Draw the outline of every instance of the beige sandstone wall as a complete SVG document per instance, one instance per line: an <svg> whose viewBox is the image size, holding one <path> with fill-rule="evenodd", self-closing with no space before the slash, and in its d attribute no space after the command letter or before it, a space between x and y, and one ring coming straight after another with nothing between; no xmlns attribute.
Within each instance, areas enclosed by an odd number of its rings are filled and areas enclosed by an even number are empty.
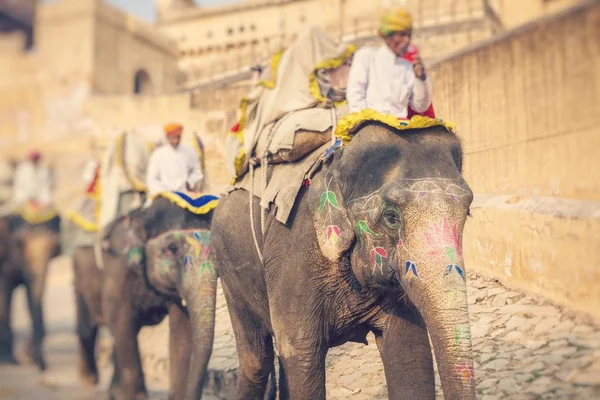
<svg viewBox="0 0 600 400"><path fill-rule="evenodd" d="M468 267L489 273L513 285L527 289L600 317L600 156L600 128L596 117L600 114L600 15L600 2L585 2L588 6L522 27L485 45L478 46L439 63L430 69L434 84L436 110L439 116L457 123L465 154L465 176L477 197L472 209L473 218L467 224L464 242Z"/></svg>

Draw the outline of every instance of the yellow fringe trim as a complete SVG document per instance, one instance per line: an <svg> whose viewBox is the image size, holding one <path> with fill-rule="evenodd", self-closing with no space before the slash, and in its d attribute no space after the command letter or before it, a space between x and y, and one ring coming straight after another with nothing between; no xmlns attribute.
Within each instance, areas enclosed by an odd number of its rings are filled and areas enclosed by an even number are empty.
<svg viewBox="0 0 600 400"><path fill-rule="evenodd" d="M41 212L31 210L29 206L25 205L20 211L21 217L28 223L32 225L42 224L49 221L58 216L57 210L53 209L45 210Z"/></svg>
<svg viewBox="0 0 600 400"><path fill-rule="evenodd" d="M456 125L451 122L446 122L440 119L434 119L418 115L413 116L410 120L400 120L395 116L388 114L383 114L371 109L364 109L359 112L348 114L338 122L337 127L335 132L335 136L342 140L343 144L347 145L361 125L369 121L377 121L397 130L421 129L436 126L442 126L451 132L455 132Z"/></svg>
<svg viewBox="0 0 600 400"><path fill-rule="evenodd" d="M270 89L275 88L277 79L277 70L285 49L283 49L278 52L274 54L270 61L271 71L271 80L264 80L257 83Z"/></svg>
<svg viewBox="0 0 600 400"><path fill-rule="evenodd" d="M75 210L71 211L67 214L67 218L73 222L77 226L83 230L90 232L99 232L99 223L101 208L101 183L100 181L101 177L100 172L101 168L99 166L98 171L98 176L95 185L94 192L90 193L85 192L85 196L86 196L96 201L95 206L94 214L95 222L87 219Z"/></svg>
<svg viewBox="0 0 600 400"><path fill-rule="evenodd" d="M176 194L172 192L163 192L153 195L152 200L158 197L162 197L168 200L172 203L195 214L200 215L206 214L215 208L218 204L218 199L210 201L210 202L200 207L193 206L180 197ZM199 198L203 195L198 195Z"/></svg>
<svg viewBox="0 0 600 400"><path fill-rule="evenodd" d="M90 232L98 232L99 226L97 222L90 221L88 220L80 214L75 211L72 211L67 214L68 219L72 221L76 226L85 231Z"/></svg>
<svg viewBox="0 0 600 400"><path fill-rule="evenodd" d="M233 184L238 177L241 173L244 164L246 153L245 155L244 142L244 131L247 121L247 108L249 100L248 98L242 98L240 105L240 114L241 116L239 122L238 132L234 133L236 136L240 144L242 145L238 154L234 160L234 168L236 172L230 183Z"/></svg>
<svg viewBox="0 0 600 400"><path fill-rule="evenodd" d="M118 137L117 148L117 162L119 166L123 172L127 180L134 189L139 192L146 192L148 187L142 182L138 181L129 174L126 170L126 168L123 162L123 158L122 149L125 136L125 131Z"/></svg>
<svg viewBox="0 0 600 400"><path fill-rule="evenodd" d="M357 48L355 45L350 45L344 52L342 55L336 58L323 60L317 64L311 73L309 79L309 88L310 92L314 98L320 102L326 102L329 100L323 96L318 85L316 74L317 70L324 69L328 70L337 68L341 66L347 58L351 56L356 52ZM342 101L334 102L335 106L339 106L347 102L343 99Z"/></svg>

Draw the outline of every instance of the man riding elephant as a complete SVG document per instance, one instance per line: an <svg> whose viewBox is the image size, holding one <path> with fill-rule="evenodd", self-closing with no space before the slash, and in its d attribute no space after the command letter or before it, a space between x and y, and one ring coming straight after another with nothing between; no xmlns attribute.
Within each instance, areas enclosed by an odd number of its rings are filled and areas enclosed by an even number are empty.
<svg viewBox="0 0 600 400"><path fill-rule="evenodd" d="M272 163L273 158L281 155L274 141L286 116L300 104L311 107L305 93L315 93L314 109L325 103L340 109L344 101L333 101L327 84L318 84L318 69L341 66L339 49L324 60L311 60L315 53L294 52L305 45L296 43L284 52L274 88L260 95L253 110L248 109L239 130L264 126L256 139L244 134L240 160L234 184L215 209L212 226L212 258L221 280L235 335L239 359L238 399L259 398L264 394L276 347L280 361L280 394L282 398L325 399L325 362L328 349L352 341L366 344L366 334L374 333L385 370L389 399L433 399L435 395L431 338L446 399L475 399L474 374L466 291L466 275L462 251L462 234L473 195L462 175L462 149L451 124L419 115L406 121L406 110L396 113L365 108L330 122L330 141L314 151L296 153L297 162ZM276 96L288 90L289 72L305 71L304 78L294 80L297 96ZM294 153L299 131L292 127L287 133L292 139L284 141ZM301 35L297 41L318 42L314 35ZM406 76L414 73L410 64L401 66ZM405 91L404 108L409 102L410 93ZM396 78L387 76L391 87ZM429 106L426 98L421 107Z"/></svg>
<svg viewBox="0 0 600 400"><path fill-rule="evenodd" d="M42 303L48 267L51 260L60 254L60 218L52 200L52 176L49 168L41 163L42 159L40 152L34 151L29 154L28 159L17 167L13 183L14 192L13 199L8 208L8 213L0 218L0 362L16 362L13 353L13 339L10 324L10 310L13 291L21 284L25 286L32 323L32 335L28 348L29 356L42 371L47 367L43 355L42 348L45 332Z"/></svg>
<svg viewBox="0 0 600 400"><path fill-rule="evenodd" d="M93 234L101 234L90 243L76 245L73 254L77 308L77 328L80 344L79 373L83 383L94 385L98 382L98 371L94 351L98 327L106 324L114 339L114 359L115 367L109 395L116 399L131 399L137 394L143 396L146 392L137 341L137 335L142 326L158 324L168 313L170 317L171 358L172 374L170 393L173 398L184 398L188 384L188 369L199 370L190 363L191 346L189 318L180 300L149 287L145 278L143 253L138 245L127 245L129 238L135 237L131 231L141 220L137 217L161 207L161 201L147 209L140 209L140 201L147 196L148 185L141 179L150 167L143 163L150 160L150 147L140 137L131 134L122 136L104 158L104 162L116 165L103 165L98 178L103 196L98 199L101 212L113 214L112 222L104 226L97 226ZM195 392L201 389L202 372L189 383ZM110 210L103 210L107 193L111 193L119 198L108 199ZM167 221L175 223L183 210L177 209ZM98 255L94 250L95 242L100 250L100 268L97 263ZM157 217L154 226L165 226L166 222ZM130 254L122 255L122 249L131 247L135 250ZM127 267L139 263L138 269Z"/></svg>
<svg viewBox="0 0 600 400"><path fill-rule="evenodd" d="M380 27L378 34L384 42L380 47L364 47L356 52L348 80L347 96L350 112L357 112L366 109L373 109L381 113L388 113L400 118L408 118L416 114L423 114L434 117L432 106L432 90L431 83L427 76L425 68L416 50L415 46L411 44L412 30L412 19L410 15L405 9L397 7L387 11L382 15Z"/></svg>

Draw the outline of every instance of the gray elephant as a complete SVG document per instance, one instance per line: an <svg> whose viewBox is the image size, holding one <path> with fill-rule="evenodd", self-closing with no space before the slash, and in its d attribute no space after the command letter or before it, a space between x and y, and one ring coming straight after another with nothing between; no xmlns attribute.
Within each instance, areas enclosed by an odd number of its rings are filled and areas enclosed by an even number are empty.
<svg viewBox="0 0 600 400"><path fill-rule="evenodd" d="M15 289L20 285L24 285L26 289L28 306L32 323L32 336L29 343L28 352L33 362L43 371L46 367L42 349L45 332L42 301L49 264L52 259L60 254L61 250L60 241L60 217L56 216L46 221L34 224L27 221L17 214L14 214L0 218L0 363L16 363L13 351L13 337L10 325L10 313L12 296Z"/></svg>
<svg viewBox="0 0 600 400"><path fill-rule="evenodd" d="M73 255L78 309L78 333L80 341L80 374L82 378L95 384L98 380L94 349L98 325L107 324L114 339L114 355L115 371L111 385L111 397L118 400L145 397L146 393L137 337L141 327L160 323L168 313L169 317L170 383L169 399L200 399L208 361L212 350L216 277L212 264L206 265L202 260L208 250L202 247L206 241L210 242L209 230L211 214L197 216L173 205L164 199L158 197L149 208L136 210L118 219L108 227L103 242L103 271L96 266L92 247L76 248ZM171 228L186 231L176 235L178 247L162 245L167 241L171 242ZM178 262L178 254L185 253L195 256L185 264ZM199 300L205 307L198 308ZM199 265L200 270L191 266Z"/></svg>
<svg viewBox="0 0 600 400"><path fill-rule="evenodd" d="M222 199L215 211L212 228L213 258L220 276L234 329L239 358L238 399L258 398L262 395L274 359L273 336L283 366L280 379L281 398L325 399L325 360L328 349L350 341L365 343L367 333L374 332L383 363L390 399L435 399L433 361L428 334L432 341L446 399L475 399L472 353L461 237L473 194L461 175L462 153L458 138L442 126L400 131L372 121L363 125L347 146L334 148L314 174L309 187L300 190L288 227L275 220L273 206L266 214L264 235L258 222L254 227L263 259L259 257L248 218L240 219L253 208L256 221L260 221L258 199L251 209L247 193L237 189Z"/></svg>

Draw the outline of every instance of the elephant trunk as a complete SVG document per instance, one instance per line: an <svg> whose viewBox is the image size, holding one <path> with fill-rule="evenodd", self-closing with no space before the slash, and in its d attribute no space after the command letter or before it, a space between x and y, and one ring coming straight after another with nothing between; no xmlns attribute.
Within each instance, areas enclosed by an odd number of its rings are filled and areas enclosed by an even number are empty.
<svg viewBox="0 0 600 400"><path fill-rule="evenodd" d="M216 274L203 273L199 285L184 285L182 292L183 298L187 304L187 308L190 316L192 335L193 350L189 374L187 400L201 399L203 383L207 375L207 367L212 351L215 326L215 315L217 278Z"/></svg>
<svg viewBox="0 0 600 400"><path fill-rule="evenodd" d="M399 276L405 292L421 314L426 324L432 342L445 399L475 399L473 359L466 289L466 278L462 256L461 237L464 219L457 218L455 223L449 222L445 217L442 222L418 229L406 229L412 233L408 241L399 243Z"/></svg>

